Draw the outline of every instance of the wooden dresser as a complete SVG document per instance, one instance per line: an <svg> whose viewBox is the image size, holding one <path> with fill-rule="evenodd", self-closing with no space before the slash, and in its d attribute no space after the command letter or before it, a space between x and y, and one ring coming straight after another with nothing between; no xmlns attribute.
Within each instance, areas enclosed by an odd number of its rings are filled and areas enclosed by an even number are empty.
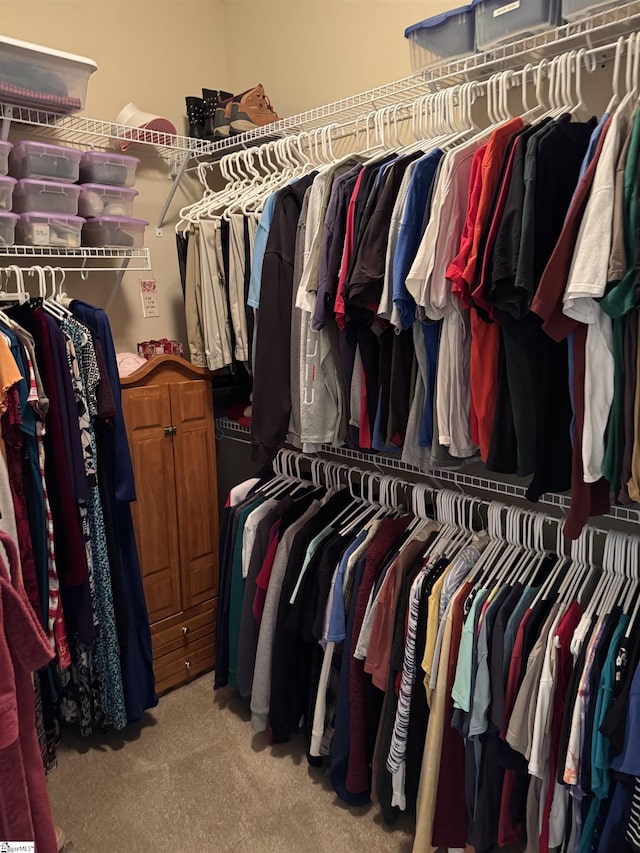
<svg viewBox="0 0 640 853"><path fill-rule="evenodd" d="M210 373L176 356L160 356L151 360L130 376L121 380L124 414L133 462L137 496L132 511L151 628L156 686L158 693L183 684L214 667L218 572L218 542L219 530L213 405Z"/></svg>

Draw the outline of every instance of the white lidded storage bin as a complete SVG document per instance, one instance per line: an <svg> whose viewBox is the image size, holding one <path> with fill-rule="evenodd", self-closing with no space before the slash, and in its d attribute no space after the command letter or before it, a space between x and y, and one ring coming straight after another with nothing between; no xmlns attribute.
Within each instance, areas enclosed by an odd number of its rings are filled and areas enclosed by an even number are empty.
<svg viewBox="0 0 640 853"><path fill-rule="evenodd" d="M103 216L86 220L82 233L82 241L84 246L93 247L120 248L143 248L145 230L149 223L143 220L126 217Z"/></svg>
<svg viewBox="0 0 640 853"><path fill-rule="evenodd" d="M4 211L0 211L0 246L10 246L15 244L15 229L16 223L19 218L17 215L11 212Z"/></svg>
<svg viewBox="0 0 640 853"><path fill-rule="evenodd" d="M0 210L11 211L13 206L13 200L14 190L16 182L14 178L6 176L0 176Z"/></svg>
<svg viewBox="0 0 640 853"><path fill-rule="evenodd" d="M79 214L85 218L103 216L113 216L132 217L134 199L138 195L138 191L132 188L93 184L85 184L80 186Z"/></svg>
<svg viewBox="0 0 640 853"><path fill-rule="evenodd" d="M137 167L139 162L138 158L127 155L123 155L105 151L90 151L83 154L80 166L80 179L82 183L102 184L129 187L133 186Z"/></svg>
<svg viewBox="0 0 640 853"><path fill-rule="evenodd" d="M560 0L488 0L480 0L475 8L476 16L476 44L478 49L482 51L488 50L502 42L539 32L559 24Z"/></svg>
<svg viewBox="0 0 640 853"><path fill-rule="evenodd" d="M475 47L475 6L479 0L474 0L470 4L456 8L426 19L405 29L405 37L409 39L412 71L418 71L440 60L460 58L472 54Z"/></svg>
<svg viewBox="0 0 640 853"><path fill-rule="evenodd" d="M81 231L85 220L79 217L70 215L28 212L20 215L16 228L17 241L20 245L57 247L64 248L78 248L81 244Z"/></svg>
<svg viewBox="0 0 640 853"><path fill-rule="evenodd" d="M562 0L562 17L570 21L589 15L604 9L610 8L616 5L620 5L625 0L600 0L600 2L592 0Z"/></svg>
<svg viewBox="0 0 640 853"><path fill-rule="evenodd" d="M9 162L11 175L17 178L34 178L72 183L78 182L79 169L82 152L77 149L33 141L24 141L17 144L11 153Z"/></svg>
<svg viewBox="0 0 640 853"><path fill-rule="evenodd" d="M89 77L97 68L96 63L91 59L6 37L0 35L0 100L14 105L48 109L53 114L64 115L80 111L84 108Z"/></svg>
<svg viewBox="0 0 640 853"><path fill-rule="evenodd" d="M38 179L20 179L14 191L14 211L18 213L33 211L74 215L78 214L78 201L80 193L80 187L72 184L52 181L46 181Z"/></svg>
<svg viewBox="0 0 640 853"><path fill-rule="evenodd" d="M9 170L9 155L13 148L11 143L4 141L0 141L0 175L7 175Z"/></svg>

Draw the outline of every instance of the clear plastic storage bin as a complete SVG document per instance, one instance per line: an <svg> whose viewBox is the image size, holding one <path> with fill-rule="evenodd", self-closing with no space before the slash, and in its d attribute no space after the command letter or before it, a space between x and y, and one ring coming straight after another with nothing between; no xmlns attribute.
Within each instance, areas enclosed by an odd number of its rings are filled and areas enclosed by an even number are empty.
<svg viewBox="0 0 640 853"><path fill-rule="evenodd" d="M562 17L570 21L587 16L600 10L610 8L613 6L622 4L623 0L600 0L600 2L592 0L562 0Z"/></svg>
<svg viewBox="0 0 640 853"><path fill-rule="evenodd" d="M85 220L77 216L65 215L58 215L36 212L28 212L20 215L16 228L16 234L19 244L30 246L44 246L66 248L78 248L81 244L81 231Z"/></svg>
<svg viewBox="0 0 640 853"><path fill-rule="evenodd" d="M124 217L103 216L87 220L82 230L82 239L83 245L90 247L121 248L141 248L144 244L144 237L145 229L149 223L143 220Z"/></svg>
<svg viewBox="0 0 640 853"><path fill-rule="evenodd" d="M13 148L12 144L4 141L0 141L0 175L7 175L9 170L9 155Z"/></svg>
<svg viewBox="0 0 640 853"><path fill-rule="evenodd" d="M138 191L132 188L93 184L85 184L80 187L79 214L86 218L104 216L111 216L132 217L134 199L138 195Z"/></svg>
<svg viewBox="0 0 640 853"><path fill-rule="evenodd" d="M0 210L11 211L13 206L13 200L14 190L16 182L15 179L7 176L0 176Z"/></svg>
<svg viewBox="0 0 640 853"><path fill-rule="evenodd" d="M0 100L16 105L49 109L54 114L69 114L84 109L89 76L98 68L93 60L6 37L0 35Z"/></svg>
<svg viewBox="0 0 640 853"><path fill-rule="evenodd" d="M78 182L80 162L82 157L82 152L76 149L32 141L24 141L17 144L11 153L9 162L10 166L9 172L16 178L34 178L72 183Z"/></svg>
<svg viewBox="0 0 640 853"><path fill-rule="evenodd" d="M16 214L5 211L0 211L0 246L10 246L15 244L15 229L16 223L19 218Z"/></svg>
<svg viewBox="0 0 640 853"><path fill-rule="evenodd" d="M479 50L488 50L502 42L538 32L559 25L560 0L512 0L480 0L475 8L476 16L476 45Z"/></svg>
<svg viewBox="0 0 640 853"><path fill-rule="evenodd" d="M14 211L20 213L32 211L73 215L78 214L78 201L80 193L80 187L72 184L34 179L23 179L18 182L14 192Z"/></svg>
<svg viewBox="0 0 640 853"><path fill-rule="evenodd" d="M98 151L91 151L83 154L80 166L80 177L82 183L91 183L130 187L134 185L136 170L139 162L138 158L127 155L122 155L110 152Z"/></svg>
<svg viewBox="0 0 640 853"><path fill-rule="evenodd" d="M475 45L475 6L479 0L474 0L474 2L431 17L409 27L405 31L405 37L409 39L412 71L418 71L440 60L458 58L473 54Z"/></svg>

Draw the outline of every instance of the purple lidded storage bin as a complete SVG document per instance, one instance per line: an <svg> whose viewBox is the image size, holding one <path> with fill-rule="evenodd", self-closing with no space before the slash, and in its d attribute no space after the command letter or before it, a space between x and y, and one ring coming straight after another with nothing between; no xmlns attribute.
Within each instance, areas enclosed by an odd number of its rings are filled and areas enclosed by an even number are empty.
<svg viewBox="0 0 640 853"><path fill-rule="evenodd" d="M132 188L97 184L81 184L78 213L85 218L103 216L113 216L132 217L134 199L138 194L137 190Z"/></svg>
<svg viewBox="0 0 640 853"><path fill-rule="evenodd" d="M143 248L145 228L150 224L143 220L126 217L118 217L104 216L88 219L84 224L82 234L82 242L84 246L93 247L120 248Z"/></svg>
<svg viewBox="0 0 640 853"><path fill-rule="evenodd" d="M9 170L9 155L13 148L12 142L4 141L0 141L0 175L7 175Z"/></svg>
<svg viewBox="0 0 640 853"><path fill-rule="evenodd" d="M138 158L106 151L90 151L83 154L80 166L80 177L81 183L91 183L130 187L134 185L136 170L139 162Z"/></svg>
<svg viewBox="0 0 640 853"><path fill-rule="evenodd" d="M20 179L14 191L14 211L18 213L33 211L48 213L70 215L78 215L78 201L80 193L80 187L73 184L35 179Z"/></svg>
<svg viewBox="0 0 640 853"><path fill-rule="evenodd" d="M32 211L21 214L16 227L16 234L20 245L57 247L64 248L79 248L81 244L81 231L85 220L78 216L45 213Z"/></svg>
<svg viewBox="0 0 640 853"><path fill-rule="evenodd" d="M8 211L12 211L14 189L17 181L13 178L8 176L0 175L0 210Z"/></svg>
<svg viewBox="0 0 640 853"><path fill-rule="evenodd" d="M10 246L15 244L15 229L16 223L19 218L16 214L5 211L0 211L0 246Z"/></svg>
<svg viewBox="0 0 640 853"><path fill-rule="evenodd" d="M82 152L76 149L34 141L22 141L15 146L9 158L10 172L15 178L34 178L71 183L77 182L79 174L79 169Z"/></svg>

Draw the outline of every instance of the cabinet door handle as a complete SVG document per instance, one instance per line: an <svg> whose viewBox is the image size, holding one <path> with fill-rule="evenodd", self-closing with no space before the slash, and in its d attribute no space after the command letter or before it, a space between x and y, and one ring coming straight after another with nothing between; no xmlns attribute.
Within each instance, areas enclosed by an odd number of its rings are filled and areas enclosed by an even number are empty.
<svg viewBox="0 0 640 853"><path fill-rule="evenodd" d="M189 670L190 669L192 665L190 661L184 661L185 669Z"/></svg>
<svg viewBox="0 0 640 853"><path fill-rule="evenodd" d="M187 636L189 632L189 627L187 626L183 626L182 628L182 632L183 636Z"/></svg>
<svg viewBox="0 0 640 853"><path fill-rule="evenodd" d="M166 436L170 436L175 435L177 431L177 427L174 425L164 426L164 435Z"/></svg>

